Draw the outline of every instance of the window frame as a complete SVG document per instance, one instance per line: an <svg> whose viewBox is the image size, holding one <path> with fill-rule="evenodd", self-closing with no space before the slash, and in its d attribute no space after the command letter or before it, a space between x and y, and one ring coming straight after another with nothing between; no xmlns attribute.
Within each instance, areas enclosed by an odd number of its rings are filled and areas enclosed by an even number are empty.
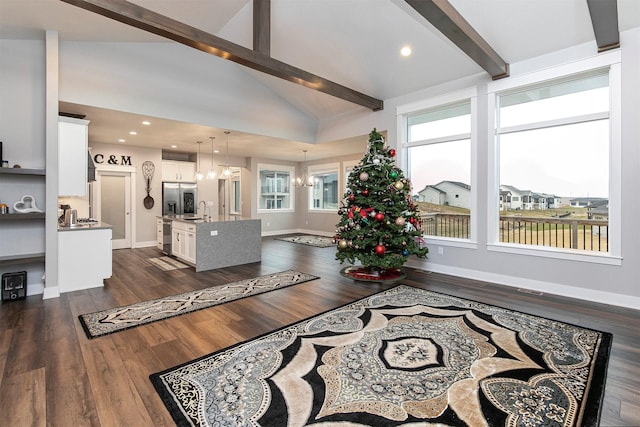
<svg viewBox="0 0 640 427"><path fill-rule="evenodd" d="M293 191L294 186L292 181L295 176L295 166L272 164L258 163L256 177L257 193L256 203L257 213L284 213L295 212L295 191ZM284 195L288 195L290 200L290 206L285 208L272 208L274 209L261 208L262 188L262 183L261 178L262 172L268 170L278 172L285 172L289 174L288 180L287 180L289 187L289 193L279 193ZM272 200L277 201L277 198ZM278 194L277 190L275 193Z"/></svg>
<svg viewBox="0 0 640 427"><path fill-rule="evenodd" d="M313 186L308 188L308 212L321 212L325 213L327 212L336 213L340 205L340 203L343 199L340 193L341 188L340 185L340 162L326 164L310 165L307 167L307 171L310 178L312 178ZM336 193L337 195L335 208L318 208L314 207L314 200L313 196L315 189L315 181L314 176L320 174L330 174L335 173L337 177L337 186Z"/></svg>
<svg viewBox="0 0 640 427"><path fill-rule="evenodd" d="M230 188L230 198L229 202L230 206L230 215L241 215L242 207L242 197L241 168L235 167L231 168L232 173L229 178ZM236 187L236 182L238 183Z"/></svg>
<svg viewBox="0 0 640 427"><path fill-rule="evenodd" d="M490 82L487 86L488 128L487 139L489 146L488 172L488 199L499 200L499 176L500 158L497 109L499 94L528 86L549 83L569 77L609 68L609 92L610 102L608 115L610 128L609 153L609 252L596 252L549 247L504 243L499 241L499 203L488 204L487 217L487 249L490 251L596 263L612 265L621 265L622 258L621 249L621 120L621 51L612 51L590 58L507 79ZM594 114L589 117L585 114L584 120L602 118L601 114ZM515 131L521 126L513 126L505 130ZM564 124L566 119L558 119L556 124Z"/></svg>
<svg viewBox="0 0 640 427"><path fill-rule="evenodd" d="M478 92L476 87L473 87L434 97L401 106L396 109L399 147L397 164L408 173L409 159L409 148L423 145L470 139L470 184L471 188L470 201L470 234L469 239L422 235L427 244L475 249L477 248L478 234L478 207L477 202L478 180L477 172L478 146ZM408 142L408 117L421 111L442 108L467 101L470 103L470 133L452 135L424 140ZM412 191L418 191L414 187Z"/></svg>
<svg viewBox="0 0 640 427"><path fill-rule="evenodd" d="M350 160L348 161L343 161L342 164L341 174L342 172L340 187L342 190L342 194L339 200L345 201L344 197L348 191L348 180L350 174L353 170L360 162L360 160Z"/></svg>

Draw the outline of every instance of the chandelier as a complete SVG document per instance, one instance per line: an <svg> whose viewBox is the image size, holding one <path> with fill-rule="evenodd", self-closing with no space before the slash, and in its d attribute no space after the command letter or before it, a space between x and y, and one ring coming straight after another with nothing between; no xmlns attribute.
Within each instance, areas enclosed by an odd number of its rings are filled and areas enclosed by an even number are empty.
<svg viewBox="0 0 640 427"><path fill-rule="evenodd" d="M196 141L197 145L198 143L198 148L197 167L197 171L195 175L196 180L200 181L201 180L203 179L204 175L201 171L200 166L200 147L202 143L202 141Z"/></svg>
<svg viewBox="0 0 640 427"><path fill-rule="evenodd" d="M213 147L213 142L215 138L216 137L210 136L212 137L209 137L211 141L211 167L207 174L206 178L209 179L214 179L216 176L216 172L214 168L213 159L214 150Z"/></svg>
<svg viewBox="0 0 640 427"><path fill-rule="evenodd" d="M304 154L304 161L305 165L303 169L303 172L302 176L298 177L294 180L295 187L309 187L313 186L312 178L311 176L307 176L307 171L306 164L307 158L306 156L307 150L303 150Z"/></svg>

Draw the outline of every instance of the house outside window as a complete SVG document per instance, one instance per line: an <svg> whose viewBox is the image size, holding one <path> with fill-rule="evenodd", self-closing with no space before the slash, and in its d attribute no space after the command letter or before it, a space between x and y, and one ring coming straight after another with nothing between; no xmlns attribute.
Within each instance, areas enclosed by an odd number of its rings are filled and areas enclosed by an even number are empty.
<svg viewBox="0 0 640 427"><path fill-rule="evenodd" d="M473 223L475 220L473 207L475 198L472 186L472 167L475 148L472 143L476 138L472 131L476 106L475 89L409 106L399 108L401 124L405 134L403 144L407 174L412 183L414 201L418 203L422 219L422 230L427 239L445 240L462 242L475 240Z"/></svg>
<svg viewBox="0 0 640 427"><path fill-rule="evenodd" d="M293 167L280 165L276 165L258 164L258 212L289 211L293 211L294 207L293 194L291 190L292 186L292 180L295 171Z"/></svg>
<svg viewBox="0 0 640 427"><path fill-rule="evenodd" d="M489 214L489 249L512 252L536 250L542 256L575 259L577 252L606 256L619 254L619 236L611 233L611 212L614 216L614 223L618 224L619 211L609 212L619 206L618 194L620 185L619 118L615 113L619 107L619 64L610 63L599 67L578 66L572 73L569 66L537 73L509 82L495 82L489 85L490 116L495 114L495 151L494 163L496 180L492 183L496 197L510 194L510 200L502 197L499 211ZM589 208L598 209L602 214L595 219Z"/></svg>
<svg viewBox="0 0 640 427"><path fill-rule="evenodd" d="M308 167L308 174L312 177L313 185L309 190L309 209L313 211L329 211L333 212L337 211L340 198L341 187L339 185L339 163L333 164L315 165Z"/></svg>

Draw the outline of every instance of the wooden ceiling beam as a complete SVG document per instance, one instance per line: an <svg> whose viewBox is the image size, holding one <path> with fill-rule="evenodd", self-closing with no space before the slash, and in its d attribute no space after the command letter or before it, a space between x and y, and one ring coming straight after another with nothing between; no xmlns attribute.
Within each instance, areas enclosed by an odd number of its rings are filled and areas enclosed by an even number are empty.
<svg viewBox="0 0 640 427"><path fill-rule="evenodd" d="M249 49L157 13L124 0L60 0L67 3L174 41L270 75L313 89L376 111L383 110L383 101L372 97L272 58L259 51Z"/></svg>
<svg viewBox="0 0 640 427"><path fill-rule="evenodd" d="M270 57L270 26L271 22L270 9L271 0L253 0L253 50Z"/></svg>
<svg viewBox="0 0 640 427"><path fill-rule="evenodd" d="M436 28L448 38L459 48L491 75L494 80L509 76L509 65L495 51L456 10L447 0L404 0Z"/></svg>
<svg viewBox="0 0 640 427"><path fill-rule="evenodd" d="M587 0L590 15L598 48L598 52L601 52L620 47L617 5L617 0Z"/></svg>

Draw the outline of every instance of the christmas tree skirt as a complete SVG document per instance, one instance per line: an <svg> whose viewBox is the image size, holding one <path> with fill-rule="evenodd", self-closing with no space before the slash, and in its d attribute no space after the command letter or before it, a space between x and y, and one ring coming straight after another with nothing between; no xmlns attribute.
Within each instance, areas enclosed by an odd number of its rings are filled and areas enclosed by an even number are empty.
<svg viewBox="0 0 640 427"><path fill-rule="evenodd" d="M396 282L405 278L406 274L399 269L374 269L361 266L352 266L341 269L341 275L348 278L359 281L367 281L381 283L391 283Z"/></svg>

